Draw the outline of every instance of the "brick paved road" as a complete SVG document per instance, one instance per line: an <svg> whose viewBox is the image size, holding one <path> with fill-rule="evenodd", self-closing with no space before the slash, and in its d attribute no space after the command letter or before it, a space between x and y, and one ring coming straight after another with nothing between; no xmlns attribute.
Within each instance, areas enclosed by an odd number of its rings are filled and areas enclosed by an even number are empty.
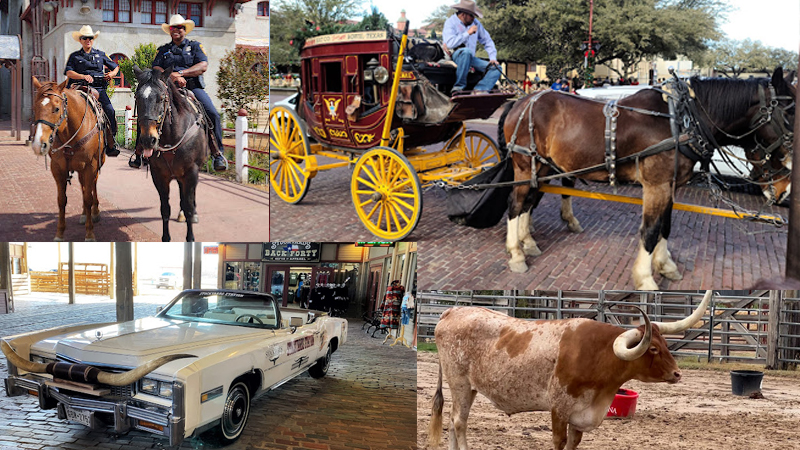
<svg viewBox="0 0 800 450"><path fill-rule="evenodd" d="M8 122L0 122L0 177L3 181L0 198L0 241L51 241L55 235L57 217L56 186L49 169L45 169L45 159L34 155L30 147L12 140L7 129ZM160 200L149 173L142 169L137 171L128 167L127 163L130 152L123 151L117 158L108 158L100 174L98 185L102 221L94 226L98 241L161 241ZM269 241L269 196L267 192L247 187L206 174L201 173L196 197L200 224L194 227L195 239L199 241L241 241L243 231L249 241ZM85 228L77 222L82 210L80 185L76 175L67 191L67 223L65 241L84 241ZM173 241L185 240L186 226L173 220L170 224L170 231ZM172 182L170 202L174 218L179 210L179 195L177 183Z"/></svg>
<svg viewBox="0 0 800 450"><path fill-rule="evenodd" d="M571 234L560 219L560 196L547 194L532 216L533 236L543 253L539 258L528 257L529 272L522 274L510 273L505 250L506 220L491 229L479 230L454 225L447 218L445 193L437 188L431 188L423 194L423 213L416 229L406 240L419 242L418 277L420 289L494 288L507 289L633 289L630 275L638 244L638 229L641 219L641 206L577 198L573 200L575 214L585 230L582 234ZM787 228L674 210L670 249L684 280L675 282L655 276L661 288L674 290L707 288L738 289L750 287L757 279L778 277L785 272ZM350 196L350 170L341 168L318 173L312 182L306 197L299 205L289 205L276 198L271 206L273 240L374 240L358 220ZM676 192L679 202L716 207L705 189L686 185ZM747 209L759 210L763 197L732 191L731 198ZM496 137L496 125L492 123L473 123L469 125ZM617 193L641 198L641 188L624 185ZM788 218L788 208L773 206L764 211ZM601 185L578 186L583 189L609 191Z"/></svg>
<svg viewBox="0 0 800 450"><path fill-rule="evenodd" d="M361 321L350 319L349 342L335 353L327 376L321 380L315 380L305 374L253 402L247 428L238 442L224 448L234 449L403 450L416 448L416 352L400 346L390 347L381 345L382 339L373 339L360 331ZM40 411L34 399L26 397L6 397L4 391L0 396L0 450L8 448L37 450L98 448L131 450L168 447L168 442L137 430L121 436L91 431L80 425L71 425L57 419L54 410ZM17 296L17 313L0 316L0 336L74 323L113 321L115 316L113 300L97 301L98 297L79 296L78 305L66 305L63 296L51 295L47 299L34 301L27 296ZM159 301L151 298L144 304L138 299L134 310L137 319L154 313ZM205 436L184 442L181 448L220 448L211 440ZM7 376L5 358L0 355L0 376Z"/></svg>

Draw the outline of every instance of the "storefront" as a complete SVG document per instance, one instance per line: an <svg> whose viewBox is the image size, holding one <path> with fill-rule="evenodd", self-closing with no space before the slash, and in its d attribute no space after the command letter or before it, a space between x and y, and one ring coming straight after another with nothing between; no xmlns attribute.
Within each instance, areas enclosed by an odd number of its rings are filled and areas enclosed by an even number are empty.
<svg viewBox="0 0 800 450"><path fill-rule="evenodd" d="M346 315L353 317L379 308L383 293L390 282L395 279L402 280L408 286L416 286L416 243L386 243L387 247L369 247L380 244L330 243L302 242L271 242L267 243L219 243L220 262L219 273L220 287L273 293L286 306L306 306L311 291L318 288L334 288L346 293L349 303Z"/></svg>

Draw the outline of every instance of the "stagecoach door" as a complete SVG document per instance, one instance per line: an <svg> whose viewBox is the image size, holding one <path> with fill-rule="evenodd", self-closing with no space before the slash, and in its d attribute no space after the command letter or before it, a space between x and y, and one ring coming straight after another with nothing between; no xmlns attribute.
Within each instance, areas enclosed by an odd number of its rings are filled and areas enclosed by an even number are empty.
<svg viewBox="0 0 800 450"><path fill-rule="evenodd" d="M344 145L348 145L350 140L345 122L346 118L345 109L347 105L344 104L344 72L343 62L341 58L329 60L320 60L320 70L321 88L319 96L322 107L322 118L325 130L332 141L341 141Z"/></svg>

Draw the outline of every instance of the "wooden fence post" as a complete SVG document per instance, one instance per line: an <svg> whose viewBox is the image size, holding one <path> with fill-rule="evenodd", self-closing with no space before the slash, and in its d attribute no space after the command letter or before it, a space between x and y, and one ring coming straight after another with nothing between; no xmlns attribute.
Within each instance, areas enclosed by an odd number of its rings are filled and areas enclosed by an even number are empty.
<svg viewBox="0 0 800 450"><path fill-rule="evenodd" d="M235 122L235 152L236 178L238 182L247 183L249 178L248 168L244 167L248 162L248 152L246 149L248 146L248 136L246 132L248 129L248 122L246 109L239 109Z"/></svg>
<svg viewBox="0 0 800 450"><path fill-rule="evenodd" d="M779 352L778 348L780 340L780 314L782 303L780 297L780 291L772 290L769 294L768 332L767 345L767 352L766 369L779 369L780 364L779 359Z"/></svg>

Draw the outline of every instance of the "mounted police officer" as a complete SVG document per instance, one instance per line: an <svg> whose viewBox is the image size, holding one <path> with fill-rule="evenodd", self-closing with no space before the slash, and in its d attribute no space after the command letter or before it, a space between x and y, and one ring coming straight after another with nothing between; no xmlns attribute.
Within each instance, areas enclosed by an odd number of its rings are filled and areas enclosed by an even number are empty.
<svg viewBox="0 0 800 450"><path fill-rule="evenodd" d="M69 85L84 84L92 87L98 91L99 95L98 99L102 106L110 128L105 149L106 155L116 157L120 152L116 147L116 143L114 139L117 129L116 114L106 91L109 82L119 71L118 65L109 58L103 51L93 48L93 43L101 32L93 32L91 26L83 25L80 30L72 33L73 39L81 43L82 49L74 52L69 56L64 73L70 80ZM105 72L105 68L109 68L110 72Z"/></svg>
<svg viewBox="0 0 800 450"><path fill-rule="evenodd" d="M221 153L222 145L222 133L220 117L210 98L204 89L205 85L202 75L208 68L208 58L199 42L186 39L186 35L195 27L194 21L185 19L180 15L173 15L168 23L162 24L162 30L171 36L172 41L158 48L157 54L153 62L153 68L165 69L172 67L171 80L177 85L191 91L203 107L212 122L217 148L213 155L214 170L223 171L228 168L227 161ZM141 155L137 154L129 163L133 167L138 168L141 164Z"/></svg>

